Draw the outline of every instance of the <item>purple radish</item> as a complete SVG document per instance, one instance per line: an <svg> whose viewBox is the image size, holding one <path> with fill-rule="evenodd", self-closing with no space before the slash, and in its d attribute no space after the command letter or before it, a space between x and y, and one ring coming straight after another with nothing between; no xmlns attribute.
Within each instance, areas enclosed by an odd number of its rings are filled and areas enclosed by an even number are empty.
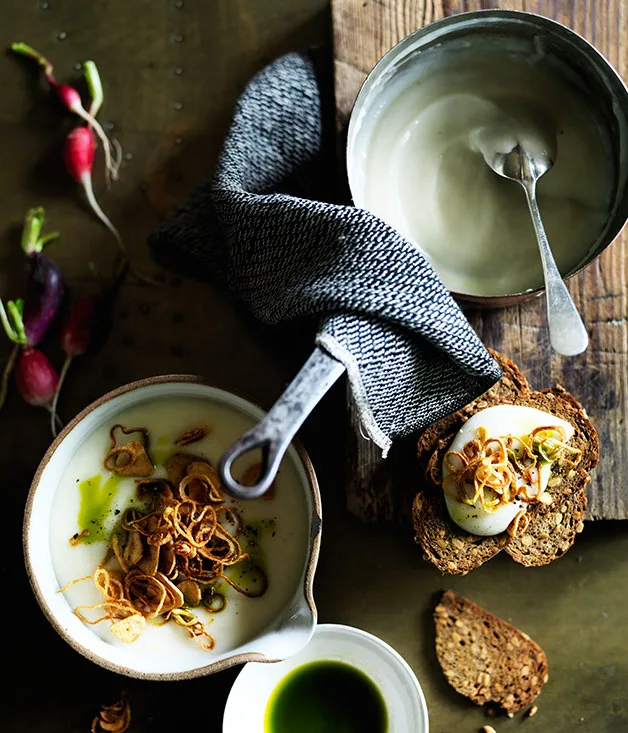
<svg viewBox="0 0 628 733"><path fill-rule="evenodd" d="M60 268L54 261L42 254L38 253L31 257L29 277L24 312L24 327L28 345L35 346L40 343L58 314L61 304L64 290L62 273Z"/></svg>
<svg viewBox="0 0 628 733"><path fill-rule="evenodd" d="M43 248L50 241L58 237L58 233L51 233L41 238L40 234L44 221L44 211L41 206L28 211L22 237L22 248L28 259L30 268L27 286L27 292L23 315L23 324L25 335L25 343L30 346L37 346L41 341L59 312L64 294L64 285L62 273L58 264L43 254Z"/></svg>

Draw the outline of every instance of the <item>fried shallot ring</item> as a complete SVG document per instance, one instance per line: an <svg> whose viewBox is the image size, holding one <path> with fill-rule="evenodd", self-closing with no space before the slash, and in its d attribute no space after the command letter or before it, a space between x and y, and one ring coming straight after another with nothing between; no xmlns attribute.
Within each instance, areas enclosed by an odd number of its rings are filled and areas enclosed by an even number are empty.
<svg viewBox="0 0 628 733"><path fill-rule="evenodd" d="M128 436L133 434L138 433L142 436L142 444L148 451L149 439L149 433L147 429L141 427L127 428L121 424L114 424L110 430L110 450L119 445L115 435L116 430L121 430L119 431Z"/></svg>
<svg viewBox="0 0 628 733"><path fill-rule="evenodd" d="M172 611L169 615L169 619L173 621L187 630L191 637L197 641L201 647L209 651L213 650L215 646L215 640L206 630L204 626L190 610L182 608Z"/></svg>
<svg viewBox="0 0 628 733"><path fill-rule="evenodd" d="M525 509L521 509L515 516L507 528L507 533L514 538L524 535L529 525L530 519Z"/></svg>
<svg viewBox="0 0 628 733"><path fill-rule="evenodd" d="M185 446L201 440L209 433L209 426L202 426L189 429L177 437L174 442L177 446Z"/></svg>
<svg viewBox="0 0 628 733"><path fill-rule="evenodd" d="M131 719L130 705L126 693L123 691L120 701L108 706L102 705L99 715L94 717L91 727L91 733L100 733L104 732L111 733L125 733L128 729L130 725Z"/></svg>
<svg viewBox="0 0 628 733"><path fill-rule="evenodd" d="M122 476L141 477L150 476L154 471L154 467L148 455L144 446L138 441L131 441L123 445L112 447L105 458L104 463L105 469Z"/></svg>
<svg viewBox="0 0 628 733"><path fill-rule="evenodd" d="M213 476L207 472L189 472L179 484L179 493L182 500L186 501L222 503L224 499L220 489L220 482L215 471L207 463L207 466L215 476Z"/></svg>

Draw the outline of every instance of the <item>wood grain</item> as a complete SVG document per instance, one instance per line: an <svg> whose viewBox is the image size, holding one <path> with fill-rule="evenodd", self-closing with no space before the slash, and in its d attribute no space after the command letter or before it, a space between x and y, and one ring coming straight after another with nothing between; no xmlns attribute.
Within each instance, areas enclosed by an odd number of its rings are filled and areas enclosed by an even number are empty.
<svg viewBox="0 0 628 733"><path fill-rule="evenodd" d="M582 355L567 360L552 353L547 336L544 297L507 308L496 310L466 309L467 317L484 343L506 354L520 366L534 387L541 390L559 382L582 402L597 427L602 448L602 459L589 488L588 519L628 519L628 442L627 438L628 414L628 328L627 324L626 237L621 235L595 263L569 281L568 287L586 323L590 337L589 349ZM361 83L380 57L407 34L431 22L456 13L487 8L517 9L548 16L570 27L595 45L625 79L628 61L628 3L617 0L553 0L492 2L488 0L459 0L426 2L422 0L332 0L335 84L339 140L342 147L351 108ZM352 512L365 521L390 518L395 487L385 473L391 474L376 448L362 437L354 412L349 404L354 444L350 452L352 464L348 481L348 505Z"/></svg>

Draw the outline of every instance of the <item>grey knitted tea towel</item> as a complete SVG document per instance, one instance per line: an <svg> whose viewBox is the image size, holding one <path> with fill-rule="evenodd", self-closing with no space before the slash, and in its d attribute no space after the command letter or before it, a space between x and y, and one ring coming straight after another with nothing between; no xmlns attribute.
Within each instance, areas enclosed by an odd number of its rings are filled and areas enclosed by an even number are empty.
<svg viewBox="0 0 628 733"><path fill-rule="evenodd" d="M345 365L364 431L381 449L385 458L393 440L413 434L479 396L500 378L501 371L469 325L467 319L418 249L380 219L363 209L327 202L334 172L323 162L321 108L317 67L311 54L288 54L268 66L252 79L239 100L214 176L203 185L151 235L148 242L156 259L166 267L221 283L240 298L258 320L277 325L290 319L305 318L312 322L313 340Z"/></svg>

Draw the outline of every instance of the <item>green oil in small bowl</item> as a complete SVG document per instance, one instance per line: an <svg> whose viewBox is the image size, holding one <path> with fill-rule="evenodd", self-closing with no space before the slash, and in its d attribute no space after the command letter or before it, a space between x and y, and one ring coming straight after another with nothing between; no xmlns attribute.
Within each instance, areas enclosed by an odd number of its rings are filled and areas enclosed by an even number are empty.
<svg viewBox="0 0 628 733"><path fill-rule="evenodd" d="M360 670L341 661L322 660L301 665L293 670L282 679L272 693L265 711L264 728L265 733L388 733L388 715L385 702L378 688L372 680Z"/></svg>

